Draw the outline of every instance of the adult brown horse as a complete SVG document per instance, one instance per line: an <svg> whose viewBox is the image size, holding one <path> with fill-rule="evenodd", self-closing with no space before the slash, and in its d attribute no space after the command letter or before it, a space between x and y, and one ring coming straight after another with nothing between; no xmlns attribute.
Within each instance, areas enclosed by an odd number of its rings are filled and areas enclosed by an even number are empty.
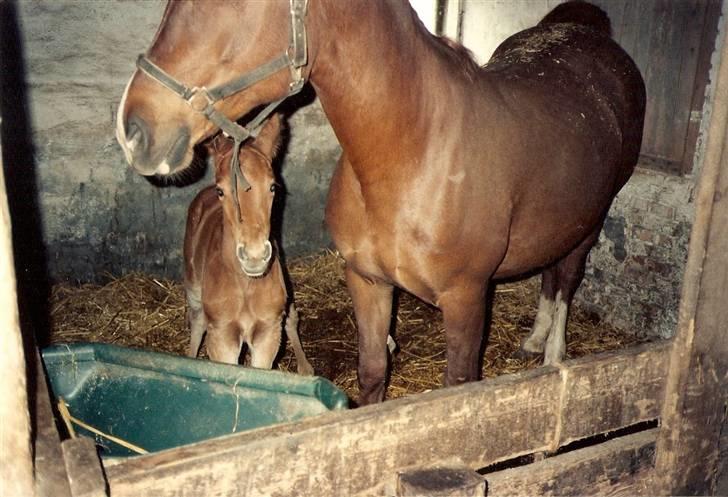
<svg viewBox="0 0 728 497"><path fill-rule="evenodd" d="M277 0L264 1L170 2L152 46L128 84L118 115L117 136L131 164L142 174L173 174L185 168L192 156L192 145L211 135L218 127L264 103L284 97L304 79L311 82L344 150L331 184L326 214L329 229L346 262L346 277L358 321L360 400L363 404L383 400L388 362L386 342L392 308L392 286L400 286L443 310L447 347L446 386L477 379L485 315L484 299L491 280L543 269L543 282L538 314L531 334L522 346L528 352L545 352L545 363L560 362L565 350L565 324L569 304L583 274L586 257L598 235L613 198L628 179L638 159L643 125L645 94L643 81L633 61L609 36L609 19L600 9L580 1L559 5L536 26L506 39L486 66L478 68L464 49L429 34L405 0Z"/></svg>

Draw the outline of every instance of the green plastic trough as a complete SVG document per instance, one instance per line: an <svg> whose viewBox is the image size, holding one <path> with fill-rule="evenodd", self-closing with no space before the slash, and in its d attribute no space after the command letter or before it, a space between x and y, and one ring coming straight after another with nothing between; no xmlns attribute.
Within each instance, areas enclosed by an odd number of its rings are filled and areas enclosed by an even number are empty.
<svg viewBox="0 0 728 497"><path fill-rule="evenodd" d="M84 344L50 346L42 351L43 362L55 398L63 397L71 415L99 431L153 452L228 434L279 423L293 421L330 410L347 409L348 397L329 381L319 377L306 377L277 371L261 370L103 344ZM100 447L102 456L127 456L135 453L102 435L74 426L78 433L93 436Z"/></svg>

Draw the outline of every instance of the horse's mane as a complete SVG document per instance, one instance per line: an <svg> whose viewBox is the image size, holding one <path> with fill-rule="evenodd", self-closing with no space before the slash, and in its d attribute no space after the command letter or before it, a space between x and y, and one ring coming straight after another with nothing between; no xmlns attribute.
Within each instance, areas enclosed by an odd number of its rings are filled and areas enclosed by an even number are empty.
<svg viewBox="0 0 728 497"><path fill-rule="evenodd" d="M461 44L445 36L433 36L436 42L436 47L446 54L457 63L460 68L467 77L472 80L480 70L480 67L475 60L471 51Z"/></svg>

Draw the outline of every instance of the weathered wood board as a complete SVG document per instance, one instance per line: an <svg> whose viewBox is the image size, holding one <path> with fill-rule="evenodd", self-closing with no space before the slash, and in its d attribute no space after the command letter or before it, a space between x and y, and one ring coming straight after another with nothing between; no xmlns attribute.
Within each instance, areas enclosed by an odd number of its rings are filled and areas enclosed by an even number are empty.
<svg viewBox="0 0 728 497"><path fill-rule="evenodd" d="M300 422L255 430L129 460L105 468L112 496L153 495L267 495L314 494L319 496L352 495L377 487L394 493L396 470L430 465L457 457L468 467L476 469L526 454L551 450L559 445L559 430L568 429L569 439L589 436L599 433L572 420L577 415L597 417L592 404L621 407L610 409L597 426L599 430L609 431L654 418L661 395L669 346L661 343L625 351L625 358L607 355L554 368L549 367L401 399L342 413L330 413ZM584 377L595 387L593 395L585 394ZM644 389L632 383L637 377L654 387Z"/></svg>
<svg viewBox="0 0 728 497"><path fill-rule="evenodd" d="M728 158L728 45L722 38L716 74L714 103L708 132L702 172L696 202L696 210L685 273L677 331L671 356L662 413L663 429L658 439L654 494L704 495L713 493L719 453L720 434L725 424L725 406L728 395L728 341L726 337L728 314L726 299L728 291Z"/></svg>
<svg viewBox="0 0 728 497"><path fill-rule="evenodd" d="M496 497L520 495L644 495L649 487L647 481L654 466L655 452L655 442L658 430L655 428L556 456L531 464L485 475L488 497Z"/></svg>

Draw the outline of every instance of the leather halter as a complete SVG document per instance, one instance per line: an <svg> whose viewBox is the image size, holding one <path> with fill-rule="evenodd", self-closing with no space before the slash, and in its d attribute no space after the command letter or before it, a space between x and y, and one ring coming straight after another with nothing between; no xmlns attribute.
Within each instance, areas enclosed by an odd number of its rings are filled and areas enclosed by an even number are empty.
<svg viewBox="0 0 728 497"><path fill-rule="evenodd" d="M307 42L304 20L306 13L308 0L290 0L290 28L289 45L282 55L261 65L249 72L228 82L209 89L205 87L189 87L177 80L147 58L144 54L140 54L137 60L137 68L187 102L193 110L202 114L234 141L233 154L231 165L233 193L237 205L238 202L237 191L238 180L242 182L246 189L250 186L245 179L240 169L239 158L239 150L243 142L250 137L257 137L263 122L283 100L299 92L305 83L301 70L307 63ZM253 85L271 76L287 66L291 75L288 92L283 98L270 103L245 127L231 120L221 112L214 108L214 104Z"/></svg>

